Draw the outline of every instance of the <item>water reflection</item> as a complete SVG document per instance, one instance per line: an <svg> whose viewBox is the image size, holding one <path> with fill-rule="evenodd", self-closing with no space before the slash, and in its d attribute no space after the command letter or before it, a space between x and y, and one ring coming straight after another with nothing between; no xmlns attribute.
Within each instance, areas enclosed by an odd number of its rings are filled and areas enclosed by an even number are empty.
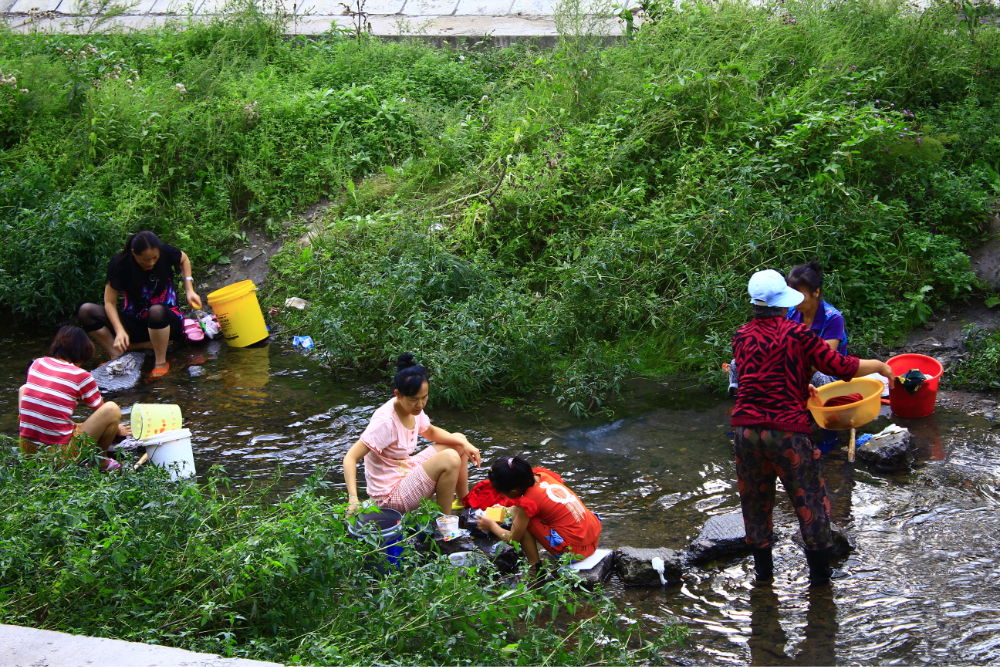
<svg viewBox="0 0 1000 667"><path fill-rule="evenodd" d="M790 642L782 622L783 605L775 591L769 585L752 587L749 598L750 614L748 646L751 665L836 665L836 643L839 626L837 620L837 606L830 586L810 589L804 601L807 609L803 626L793 625L803 636L801 642ZM786 601L789 611L795 612L799 598Z"/></svg>

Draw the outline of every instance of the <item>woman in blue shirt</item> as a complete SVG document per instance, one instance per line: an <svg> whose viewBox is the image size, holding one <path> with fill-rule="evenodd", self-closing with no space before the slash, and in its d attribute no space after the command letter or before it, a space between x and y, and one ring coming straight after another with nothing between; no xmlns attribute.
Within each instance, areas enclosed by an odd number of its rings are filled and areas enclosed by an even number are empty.
<svg viewBox="0 0 1000 667"><path fill-rule="evenodd" d="M788 310L787 319L803 324L819 335L832 349L843 355L848 355L848 340L843 317L840 311L821 298L823 281L822 266L814 260L806 264L793 267L786 280L788 286L801 292L804 296L802 303ZM839 439L839 432L821 429L822 441L818 448L822 452L829 452L835 448ZM812 384L819 386L818 378ZM825 382L836 380L831 377Z"/></svg>
<svg viewBox="0 0 1000 667"><path fill-rule="evenodd" d="M793 267L787 278L787 285L801 292L804 296L803 302L794 308L789 309L788 319L803 324L823 338L832 349L844 355L848 354L848 341L843 317L840 311L821 298L823 277L821 265L815 260L806 264Z"/></svg>

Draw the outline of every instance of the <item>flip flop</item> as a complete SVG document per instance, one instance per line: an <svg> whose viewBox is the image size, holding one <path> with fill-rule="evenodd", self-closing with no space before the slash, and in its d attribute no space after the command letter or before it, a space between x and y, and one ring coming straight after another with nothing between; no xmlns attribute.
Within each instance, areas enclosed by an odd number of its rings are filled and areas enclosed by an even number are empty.
<svg viewBox="0 0 1000 667"><path fill-rule="evenodd" d="M170 370L170 365L168 361L166 366L161 368L154 367L150 372L149 377L151 379L155 379L163 376L167 374Z"/></svg>
<svg viewBox="0 0 1000 667"><path fill-rule="evenodd" d="M121 468L121 464L116 460L112 459L109 459L109 463L101 472L112 472Z"/></svg>
<svg viewBox="0 0 1000 667"><path fill-rule="evenodd" d="M189 319L184 319L183 324L183 331L185 336L189 341L198 342L204 340L205 334L199 323L195 320Z"/></svg>

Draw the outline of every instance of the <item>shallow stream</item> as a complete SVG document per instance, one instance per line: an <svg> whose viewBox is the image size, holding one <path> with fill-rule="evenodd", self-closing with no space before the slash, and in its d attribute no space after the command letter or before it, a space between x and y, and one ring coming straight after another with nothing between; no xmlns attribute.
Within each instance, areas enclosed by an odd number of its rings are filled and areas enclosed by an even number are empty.
<svg viewBox="0 0 1000 667"><path fill-rule="evenodd" d="M753 589L750 558L729 559L690 571L682 584L665 588L624 590L612 580L607 586L651 626L679 618L693 630L680 662L727 664L981 664L1000 661L1000 494L1000 432L990 420L940 408L934 416L913 422L882 416L862 431L877 432L892 420L911 428L922 447L917 467L909 474L875 475L862 464L847 464L844 447L823 458L836 523L853 526L859 548L840 566L850 574L826 590L808 591L802 551L788 539L797 527L786 500L779 501L775 516L777 578L772 588ZM560 473L587 504L605 518L601 545L684 548L709 516L738 509L728 413L732 403L686 386L635 385L613 421L578 422L543 401L520 411L489 404L477 410L459 411L433 406L427 411L433 422L448 430L464 432L490 462L501 454L516 453ZM331 480L342 485L341 459L360 434L374 409L390 397L386 384L339 379L315 361L278 343L255 349L228 349L224 344L208 343L171 352L171 375L116 400L125 409L135 402L178 403L192 432L198 470L220 463L235 480L272 475L280 465L285 485L293 486L320 466L329 466ZM16 392L30 360L45 353L49 336L0 326L0 433L16 434ZM199 365L202 374L192 378L187 367Z"/></svg>

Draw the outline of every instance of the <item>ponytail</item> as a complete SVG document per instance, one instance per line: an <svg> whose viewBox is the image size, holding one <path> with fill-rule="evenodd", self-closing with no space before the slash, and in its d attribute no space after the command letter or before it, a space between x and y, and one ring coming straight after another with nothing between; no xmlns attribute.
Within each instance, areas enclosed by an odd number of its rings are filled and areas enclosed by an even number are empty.
<svg viewBox="0 0 1000 667"><path fill-rule="evenodd" d="M806 264L794 266L788 275L787 282L788 286L797 289L806 288L811 292L821 289L824 281L822 267L818 261L814 260Z"/></svg>
<svg viewBox="0 0 1000 667"><path fill-rule="evenodd" d="M140 254L150 249L160 249L162 244L156 235L150 231L140 231L130 236L126 242L124 248L118 256L122 258L129 258L133 253Z"/></svg>

